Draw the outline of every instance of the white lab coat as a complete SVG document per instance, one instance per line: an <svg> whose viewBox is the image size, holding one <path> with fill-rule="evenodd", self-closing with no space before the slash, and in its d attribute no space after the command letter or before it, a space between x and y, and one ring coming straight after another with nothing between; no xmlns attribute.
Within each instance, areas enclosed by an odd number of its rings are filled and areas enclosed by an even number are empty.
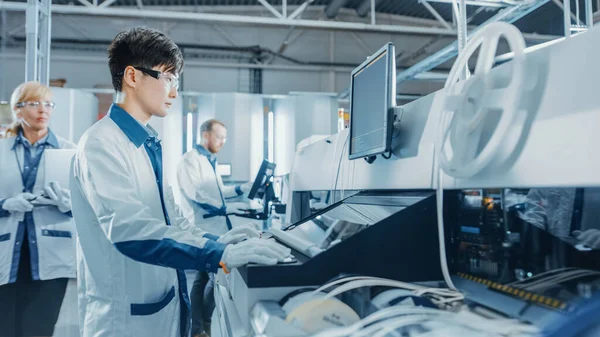
<svg viewBox="0 0 600 337"><path fill-rule="evenodd" d="M240 186L225 186L220 175L216 173L215 167L217 166L216 158L207 151L204 147L197 145L194 149L184 154L178 166L178 182L183 198L182 198L186 216L198 226L207 231L216 235L224 235L229 229L227 225L225 214L226 204L225 199L235 197L243 194ZM234 216L230 214L229 219L235 223Z"/></svg>
<svg viewBox="0 0 600 337"><path fill-rule="evenodd" d="M75 241L76 233L73 219L69 216L60 212L56 206L38 206L32 211L35 228L35 236L31 236L29 242L31 254L32 274L33 279L46 280L60 278L75 278ZM0 218L0 286L9 283L12 269L14 275L18 266L18 256L14 255L15 250L20 252L21 241L14 241L18 238L19 224L24 218L24 213L16 212ZM8 199L22 193L24 188L15 154L19 156L19 160L22 166L24 162L22 146L13 149L15 138L0 139L0 200ZM44 176L45 159L43 154L38 167L33 193L41 193L45 185ZM54 141L58 143L58 148L73 149L75 145L51 133L48 137L56 137Z"/></svg>
<svg viewBox="0 0 600 337"><path fill-rule="evenodd" d="M163 176L164 200L167 216L163 212L156 176L144 145L150 145L148 138L140 135L141 125L122 109L113 105L109 115L88 129L81 139L72 166L71 182L73 213L79 234L77 247L80 326L82 337L126 336L165 337L183 336L182 326L189 323L189 299L183 269L216 271L225 246L216 242L217 238L191 225L179 213L173 200L172 193Z"/></svg>

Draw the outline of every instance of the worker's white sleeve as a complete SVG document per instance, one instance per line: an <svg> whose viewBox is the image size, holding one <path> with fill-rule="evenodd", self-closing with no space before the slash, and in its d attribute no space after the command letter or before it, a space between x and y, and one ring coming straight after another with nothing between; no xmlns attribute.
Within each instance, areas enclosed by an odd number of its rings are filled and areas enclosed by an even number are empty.
<svg viewBox="0 0 600 337"><path fill-rule="evenodd" d="M213 176L202 172L202 168L199 162L191 156L186 156L184 155L178 167L178 182L183 194L183 196L199 207L206 210L210 214L211 210L217 215L226 215L219 213L224 213L223 204L220 198L216 199L207 192L210 188L211 183L207 178Z"/></svg>
<svg viewBox="0 0 600 337"><path fill-rule="evenodd" d="M233 198L239 196L243 194L243 192L240 185L234 186L225 186L223 183L222 178L218 173L217 176L218 182L222 192L223 192L223 197L227 199L229 198Z"/></svg>
<svg viewBox="0 0 600 337"><path fill-rule="evenodd" d="M204 231L197 226L191 224L187 218L182 215L181 209L175 201L172 190L172 186L166 186L165 189L165 201L167 205L167 209L174 211L170 215L171 223L183 229L191 232L195 235L201 237L205 237L214 241L218 240L219 236L214 235L208 232Z"/></svg>
<svg viewBox="0 0 600 337"><path fill-rule="evenodd" d="M89 203L105 235L121 253L137 261L157 265L179 269L207 270L205 266L210 266L208 271L216 272L224 250L225 246L207 238L198 236L177 226L167 226L164 218L157 218L151 215L149 207L141 202L142 197L137 192L132 170L128 168L121 151L116 148L117 144L108 144L98 141L89 140L84 151L77 153L73 169L76 184Z"/></svg>

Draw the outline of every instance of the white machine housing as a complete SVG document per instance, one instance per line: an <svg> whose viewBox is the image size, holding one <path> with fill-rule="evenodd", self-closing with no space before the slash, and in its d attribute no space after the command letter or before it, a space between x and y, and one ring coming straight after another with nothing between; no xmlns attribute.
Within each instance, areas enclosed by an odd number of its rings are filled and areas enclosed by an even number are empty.
<svg viewBox="0 0 600 337"><path fill-rule="evenodd" d="M528 84L529 96L530 131L518 157L508 166L501 169L490 167L471 179L456 180L445 176L444 189L484 188L493 187L511 188L522 187L600 186L600 153L592 144L600 143L600 96L595 82L600 76L600 64L596 61L600 55L600 29L596 28L556 44L526 54ZM379 157L372 165L362 160L348 161L348 131L344 131L299 150L296 154L290 175L291 187L294 192L333 190L432 190L437 187L434 145L438 130L438 121L444 107L445 91L441 90L404 106L399 116L398 135L393 142L394 154L389 161ZM252 307L259 300L280 300L282 296L295 289L276 288L248 289L237 271L225 278L220 276L217 294L217 310L221 328L230 336L253 335L249 320ZM500 76L511 66L510 62L493 68L490 76ZM293 335L281 330L281 336Z"/></svg>

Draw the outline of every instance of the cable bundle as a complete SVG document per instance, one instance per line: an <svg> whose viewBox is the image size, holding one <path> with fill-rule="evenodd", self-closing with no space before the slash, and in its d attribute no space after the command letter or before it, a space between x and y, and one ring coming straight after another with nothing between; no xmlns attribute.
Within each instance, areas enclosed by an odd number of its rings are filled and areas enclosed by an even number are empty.
<svg viewBox="0 0 600 337"><path fill-rule="evenodd" d="M325 330L313 336L316 337L360 337L365 336L382 337L389 334L398 336L397 330L404 328L406 333L401 336L438 337L458 336L465 337L486 336L493 337L516 336L537 336L539 332L536 327L524 324L515 320L505 319L487 319L465 310L456 312L419 307L394 306L380 310L349 326L340 328Z"/></svg>
<svg viewBox="0 0 600 337"><path fill-rule="evenodd" d="M511 283L508 285L528 291L541 291L548 288L556 286L562 283L590 276L600 276L600 272L591 270L572 268L563 268L543 273L527 279Z"/></svg>

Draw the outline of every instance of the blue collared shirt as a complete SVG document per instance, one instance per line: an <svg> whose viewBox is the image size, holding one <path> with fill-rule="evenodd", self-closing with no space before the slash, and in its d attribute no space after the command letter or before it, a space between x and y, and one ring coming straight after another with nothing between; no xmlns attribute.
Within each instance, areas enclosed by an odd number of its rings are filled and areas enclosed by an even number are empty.
<svg viewBox="0 0 600 337"><path fill-rule="evenodd" d="M22 131L19 131L12 148L17 159L23 180L24 192L28 192L31 193L35 184L39 166L44 150L48 147L55 148L59 148L58 140L52 131L49 130L47 134L35 144L31 144L23 135ZM23 150L23 162L20 161L17 151L19 144Z"/></svg>

